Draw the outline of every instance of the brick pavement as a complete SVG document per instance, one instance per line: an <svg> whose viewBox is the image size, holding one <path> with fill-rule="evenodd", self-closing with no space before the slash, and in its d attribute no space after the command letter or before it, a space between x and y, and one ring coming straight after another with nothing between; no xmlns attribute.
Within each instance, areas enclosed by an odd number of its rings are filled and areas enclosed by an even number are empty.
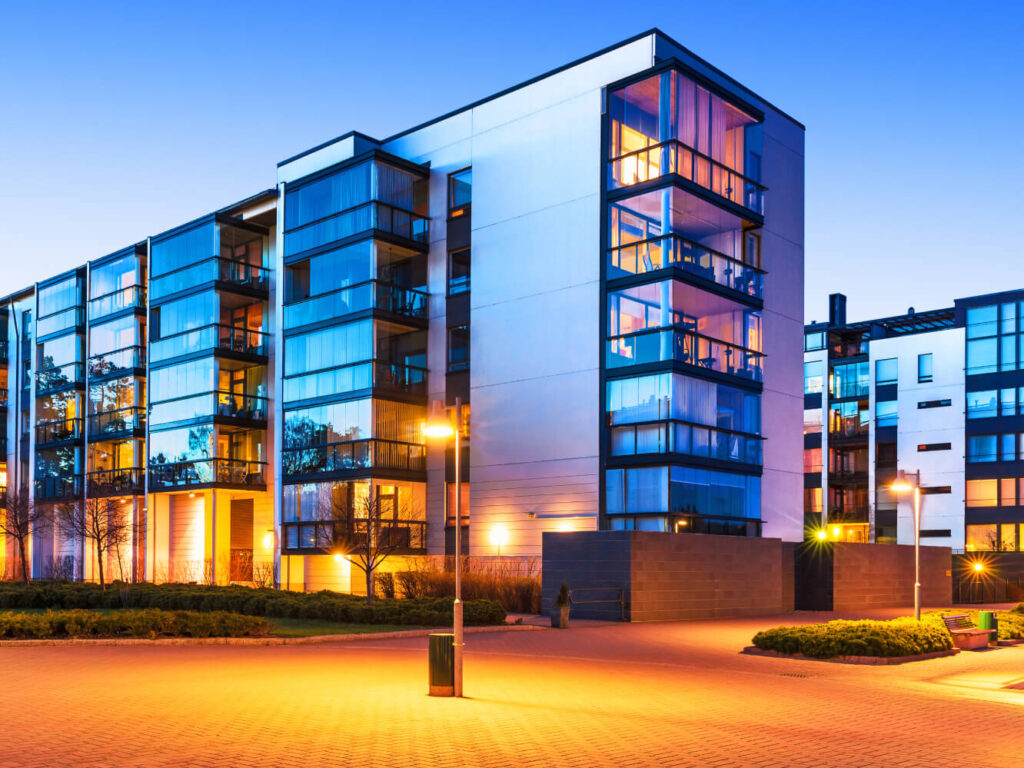
<svg viewBox="0 0 1024 768"><path fill-rule="evenodd" d="M854 666L737 655L756 629L780 622L770 618L709 623L617 625L542 632L499 633L467 637L466 701L427 698L424 638L315 646L271 647L45 647L0 649L5 694L0 701L0 767L47 766L350 766L790 766L948 766L950 753L970 757L967 763L997 768L1024 765L1024 692L998 692L991 688L1024 676L1024 646L890 667Z"/></svg>

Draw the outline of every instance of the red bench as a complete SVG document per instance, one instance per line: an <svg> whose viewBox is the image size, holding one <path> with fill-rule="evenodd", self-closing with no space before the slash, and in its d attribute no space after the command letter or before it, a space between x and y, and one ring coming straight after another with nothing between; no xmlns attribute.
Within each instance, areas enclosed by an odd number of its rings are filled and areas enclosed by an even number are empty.
<svg viewBox="0 0 1024 768"><path fill-rule="evenodd" d="M971 623L966 613L958 615L947 615L943 617L945 624L952 637L956 647L962 650L973 650L987 647L989 643L990 630L980 629Z"/></svg>

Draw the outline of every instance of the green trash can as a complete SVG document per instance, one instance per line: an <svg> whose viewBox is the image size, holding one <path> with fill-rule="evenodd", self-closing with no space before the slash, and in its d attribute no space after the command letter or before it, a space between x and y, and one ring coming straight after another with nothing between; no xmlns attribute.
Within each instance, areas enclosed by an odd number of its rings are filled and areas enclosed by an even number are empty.
<svg viewBox="0 0 1024 768"><path fill-rule="evenodd" d="M990 629L989 638L990 643L998 643L998 621L993 611L989 610L980 610L978 623L979 629Z"/></svg>
<svg viewBox="0 0 1024 768"><path fill-rule="evenodd" d="M428 654L429 676L429 696L454 696L454 633L436 633L429 635L429 650Z"/></svg>

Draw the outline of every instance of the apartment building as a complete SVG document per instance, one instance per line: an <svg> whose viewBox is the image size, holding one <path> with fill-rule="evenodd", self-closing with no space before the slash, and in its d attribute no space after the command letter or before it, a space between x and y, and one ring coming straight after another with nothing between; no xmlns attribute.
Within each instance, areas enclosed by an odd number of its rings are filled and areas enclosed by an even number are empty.
<svg viewBox="0 0 1024 768"><path fill-rule="evenodd" d="M953 307L852 323L846 321L846 297L836 293L829 298L829 322L808 324L805 329L804 412L805 513L808 533L824 528L832 539L908 544L915 540L911 496L894 494L891 487L898 470L921 473L921 543L951 547L956 551L1021 551L1024 517L1024 391L1020 365L1024 291L1009 292L956 299Z"/></svg>
<svg viewBox="0 0 1024 768"><path fill-rule="evenodd" d="M432 403L462 403L463 544L471 555L536 556L543 531L630 529L802 538L799 429L803 266L803 126L659 31L652 30L384 140L353 131L277 164L277 186L1 300L9 352L4 368L17 396L7 415L7 484L29 488L37 503L80 503L114 497L133 517L132 543L114 564L144 579L251 581L272 566L278 583L289 588L358 588L338 542L359 531L371 504L384 511L403 554L454 553L454 453L450 446L427 443L420 428ZM50 530L33 536L32 571L43 576L65 560L89 579L88 552Z"/></svg>

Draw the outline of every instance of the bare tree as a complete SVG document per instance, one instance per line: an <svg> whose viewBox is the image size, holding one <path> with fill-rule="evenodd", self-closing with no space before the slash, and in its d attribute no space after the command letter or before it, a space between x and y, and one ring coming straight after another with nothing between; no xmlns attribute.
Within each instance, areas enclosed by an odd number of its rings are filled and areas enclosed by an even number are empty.
<svg viewBox="0 0 1024 768"><path fill-rule="evenodd" d="M332 493L329 486L325 487L319 499L318 547L328 553L345 555L349 561L364 573L366 585L366 603L371 606L375 599L374 574L387 558L399 551L410 548L412 536L421 535L409 525L410 515L404 505L400 505L396 496L383 496L379 487L371 483L366 494L352 498Z"/></svg>
<svg viewBox="0 0 1024 768"><path fill-rule="evenodd" d="M35 505L25 488L8 493L5 500L4 508L0 510L0 534L11 537L18 547L23 581L27 584L30 579L26 547L30 536L34 531L48 523L51 511L44 505Z"/></svg>
<svg viewBox="0 0 1024 768"><path fill-rule="evenodd" d="M89 499L83 502L66 503L58 506L56 518L57 527L63 535L78 541L91 542L97 559L99 581L102 590L106 587L104 568L105 561L111 551L119 552L121 547L130 540L132 529L130 520L124 509L112 499Z"/></svg>

